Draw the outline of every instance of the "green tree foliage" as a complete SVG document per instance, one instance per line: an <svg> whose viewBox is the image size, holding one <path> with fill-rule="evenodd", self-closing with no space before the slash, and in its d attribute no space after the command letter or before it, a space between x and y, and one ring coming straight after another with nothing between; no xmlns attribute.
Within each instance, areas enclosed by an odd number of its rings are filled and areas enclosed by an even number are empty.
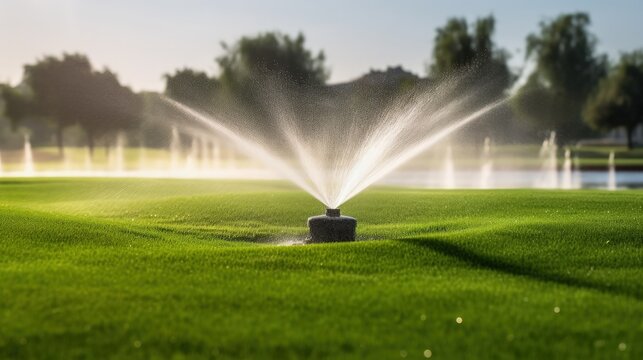
<svg viewBox="0 0 643 360"><path fill-rule="evenodd" d="M586 13L562 14L554 20L540 23L540 33L528 35L526 57L535 60L536 67L524 86L519 90L514 99L514 105L520 114L538 125L543 130L556 130L563 139L587 135L588 129L583 123L581 114L584 103L598 82L605 75L607 64L606 57L596 55L596 38L589 32L590 18Z"/></svg>
<svg viewBox="0 0 643 360"><path fill-rule="evenodd" d="M609 76L601 80L597 89L588 100L584 109L584 116L589 125L596 129L606 130L621 127L626 129L628 147L633 148L632 134L637 125L643 124L643 50L623 55L618 65L610 72Z"/></svg>
<svg viewBox="0 0 643 360"><path fill-rule="evenodd" d="M434 44L432 61L427 68L427 72L436 84L445 81L451 81L451 85L458 88L454 92L455 96L468 96L471 102L473 97L480 106L491 102L504 95L514 78L507 65L508 54L505 50L496 46L493 40L495 29L495 20L492 15L478 19L470 25L465 18L450 18L444 26L437 29ZM471 141L481 141L484 137L496 132L493 130L499 127L506 128L512 121L509 112L504 112L501 117L497 114L489 115L468 127L463 135L471 136Z"/></svg>
<svg viewBox="0 0 643 360"><path fill-rule="evenodd" d="M4 104L4 115L10 120L12 129L13 127L14 130L23 119L34 114L34 103L32 94L23 86L12 87L8 85L0 86L0 95L2 96L2 100Z"/></svg>
<svg viewBox="0 0 643 360"><path fill-rule="evenodd" d="M434 40L433 61L428 70L429 74L435 77L443 76L459 69L472 63L476 55L471 34L469 34L467 21L464 19L453 18L448 20L447 24L444 27L436 29L437 33Z"/></svg>
<svg viewBox="0 0 643 360"><path fill-rule="evenodd" d="M94 71L89 60L84 55L76 54L65 54L60 58L49 56L31 65L25 65L24 82L30 87L34 97L34 111L53 120L57 127L56 135L59 152L63 152L63 128L79 123L88 135L88 144L92 150L95 138L120 129L126 129L135 125L140 116L141 103L136 95L129 89L121 85L115 75L107 70L100 72Z"/></svg>
<svg viewBox="0 0 643 360"><path fill-rule="evenodd" d="M227 85L240 85L267 76L274 77L298 85L312 86L324 84L329 76L329 71L324 64L325 57L322 51L315 55L309 50L305 48L305 36L300 33L294 38L277 32L266 32L253 37L243 37L233 45L222 44L226 54L216 59L221 71L221 81Z"/></svg>
<svg viewBox="0 0 643 360"><path fill-rule="evenodd" d="M504 91L508 86L512 78L507 65L507 52L501 49L497 49L492 39L495 29L495 20L493 16L477 19L473 26L473 31L469 32L469 26L465 18L450 18L444 27L438 28L434 41L433 60L427 70L430 75L436 78L441 78L465 70L477 70L485 73L488 79L490 74L498 84L497 91Z"/></svg>
<svg viewBox="0 0 643 360"><path fill-rule="evenodd" d="M52 120L56 126L56 136L59 153L63 153L63 131L65 127L73 125L77 120L78 99L83 96L84 84L91 74L91 65L88 59L84 56L76 54L65 54L61 59L49 56L34 64L24 66L24 80L33 92L35 105L34 110L40 114Z"/></svg>
<svg viewBox="0 0 643 360"><path fill-rule="evenodd" d="M294 38L280 33L268 32L252 37L243 37L233 45L221 44L226 52L216 60L220 69L221 91L218 104L220 108L234 108L245 113L245 119L253 119L253 127L268 133L274 132L274 103L285 100L297 113L296 118L313 121L310 115L313 101L318 99L324 85L329 76L329 70L324 66L325 57L322 51L315 54L306 48L304 34L299 34Z"/></svg>
<svg viewBox="0 0 643 360"><path fill-rule="evenodd" d="M217 91L219 87L218 81L214 78L209 77L206 73L186 68L175 71L173 74L166 74L164 77L166 82L165 89L165 94L170 97L180 102L201 108L207 108L213 105Z"/></svg>
<svg viewBox="0 0 643 360"><path fill-rule="evenodd" d="M86 132L90 151L93 151L96 137L109 135L119 131L129 130L138 126L142 119L143 100L130 89L120 84L116 75L108 70L99 72L93 72L84 84L84 96L78 100L77 121Z"/></svg>

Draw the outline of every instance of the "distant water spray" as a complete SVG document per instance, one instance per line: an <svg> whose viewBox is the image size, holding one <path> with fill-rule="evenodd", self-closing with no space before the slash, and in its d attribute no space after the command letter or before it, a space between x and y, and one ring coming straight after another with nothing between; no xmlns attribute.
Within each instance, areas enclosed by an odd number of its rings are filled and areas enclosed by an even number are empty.
<svg viewBox="0 0 643 360"><path fill-rule="evenodd" d="M69 152L67 148L63 153L63 167L64 171L68 172L72 171L73 167L71 155L70 156Z"/></svg>
<svg viewBox="0 0 643 360"><path fill-rule="evenodd" d="M201 170L205 170L209 169L212 162L210 158L210 153L207 140L206 139L202 137L200 140L200 168Z"/></svg>
<svg viewBox="0 0 643 360"><path fill-rule="evenodd" d="M232 149L228 149L227 153L227 157L226 166L228 169L234 169L237 167L237 163L234 151Z"/></svg>
<svg viewBox="0 0 643 360"><path fill-rule="evenodd" d="M451 145L447 145L444 158L443 178L443 182L442 187L446 189L455 189L455 168L453 158L452 149Z"/></svg>
<svg viewBox="0 0 643 360"><path fill-rule="evenodd" d="M218 170L221 166L221 157L220 148L215 139L212 143L212 147L211 151L212 157L212 165L213 169Z"/></svg>
<svg viewBox="0 0 643 360"><path fill-rule="evenodd" d="M180 137L177 126L173 126L171 131L170 150L170 168L173 173L179 171L180 166L181 146Z"/></svg>
<svg viewBox="0 0 643 360"><path fill-rule="evenodd" d="M480 94L484 94L486 88L480 87L468 94L452 82L446 84L431 90L411 94L397 100L384 111L372 120L372 124L365 126L351 120L349 113L314 120L300 121L285 94L278 91L267 91L273 96L269 101L275 128L279 130L276 135L259 129L248 117L225 114L217 115L203 113L171 99L163 97L167 103L219 136L223 136L239 151L250 157L261 161L276 173L296 184L330 208L336 208L403 164L466 125L491 113L506 103L505 99L484 103L478 101ZM314 130L308 129L304 126L314 126ZM289 147L287 152L282 147Z"/></svg>
<svg viewBox="0 0 643 360"><path fill-rule="evenodd" d="M114 154L115 166L115 170L120 173L125 172L125 162L124 149L126 140L125 137L125 133L119 132L116 139L116 144Z"/></svg>
<svg viewBox="0 0 643 360"><path fill-rule="evenodd" d="M561 187L564 189L571 189L574 187L573 178L572 164L571 151L570 149L565 149L564 157L563 170Z"/></svg>
<svg viewBox="0 0 643 360"><path fill-rule="evenodd" d="M544 141L540 151L540 157L542 162L541 179L539 180L538 187L547 188L558 188L557 151L558 149L556 141L556 133L552 131L550 134L549 138Z"/></svg>
<svg viewBox="0 0 643 360"><path fill-rule="evenodd" d="M573 164L574 168L573 175L573 187L576 189L580 189L582 186L582 175L580 165L580 160L577 154L574 158Z"/></svg>
<svg viewBox="0 0 643 360"><path fill-rule="evenodd" d="M607 189L611 191L613 191L617 189L617 183L615 167L615 154L612 150L609 155L608 164L608 174Z"/></svg>
<svg viewBox="0 0 643 360"><path fill-rule="evenodd" d="M29 176L33 175L34 173L34 166L32 150L31 144L30 142L30 138L28 134L25 134L24 137L24 175Z"/></svg>
<svg viewBox="0 0 643 360"><path fill-rule="evenodd" d="M547 187L547 162L549 158L548 156L549 148L549 139L545 139L542 144L539 153L539 158L541 162L541 173L539 177L536 182L536 187Z"/></svg>
<svg viewBox="0 0 643 360"><path fill-rule="evenodd" d="M492 182L493 164L493 160L491 154L491 139L487 136L484 141L482 157L482 163L480 173L480 180L479 187L482 189L488 189L493 187Z"/></svg>
<svg viewBox="0 0 643 360"><path fill-rule="evenodd" d="M85 149L84 166L84 170L88 172L92 171L93 169L93 162L91 149L87 146Z"/></svg>
<svg viewBox="0 0 643 360"><path fill-rule="evenodd" d="M148 168L147 163L147 152L145 147L141 144L139 147L139 164L138 166L139 170L144 170Z"/></svg>
<svg viewBox="0 0 643 360"><path fill-rule="evenodd" d="M190 172L194 172L196 170L198 159L198 150L199 148L198 139L194 138L193 137L191 145L190 150L186 158L186 170Z"/></svg>

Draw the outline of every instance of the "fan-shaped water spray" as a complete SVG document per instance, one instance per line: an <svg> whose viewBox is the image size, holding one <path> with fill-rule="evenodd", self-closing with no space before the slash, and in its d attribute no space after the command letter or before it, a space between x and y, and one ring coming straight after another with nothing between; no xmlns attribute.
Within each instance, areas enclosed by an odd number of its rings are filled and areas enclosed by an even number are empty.
<svg viewBox="0 0 643 360"><path fill-rule="evenodd" d="M407 161L421 153L462 127L489 114L500 107L506 100L480 101L485 92L485 85L463 87L460 79L452 79L430 88L405 94L369 118L354 116L360 109L352 109L350 104L338 107L329 106L322 100L305 98L308 108L302 109L301 102L287 99L297 96L279 87L264 87L264 92L268 94L265 108L260 122L242 112L208 112L200 111L168 98L163 99L203 127L224 138L247 156L263 161L267 166L283 177L288 179L309 193L331 209L335 209Z"/></svg>

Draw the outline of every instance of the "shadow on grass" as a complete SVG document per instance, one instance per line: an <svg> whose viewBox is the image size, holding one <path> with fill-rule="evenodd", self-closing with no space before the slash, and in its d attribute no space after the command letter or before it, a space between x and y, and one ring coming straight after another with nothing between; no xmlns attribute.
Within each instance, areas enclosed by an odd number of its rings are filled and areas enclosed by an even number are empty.
<svg viewBox="0 0 643 360"><path fill-rule="evenodd" d="M583 289L593 290L611 294L625 296L641 300L643 299L640 292L634 289L619 287L579 278L567 275L547 272L527 265L521 265L499 258L478 253L463 246L439 239L422 237L424 238L411 238L399 240L402 242L425 248L466 263L474 267L483 268L511 275L527 277L539 281L553 283Z"/></svg>

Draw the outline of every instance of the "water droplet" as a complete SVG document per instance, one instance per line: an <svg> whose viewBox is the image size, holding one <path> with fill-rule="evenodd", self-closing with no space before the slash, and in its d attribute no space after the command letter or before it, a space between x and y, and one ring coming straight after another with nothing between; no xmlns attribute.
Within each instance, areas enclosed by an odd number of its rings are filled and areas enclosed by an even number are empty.
<svg viewBox="0 0 643 360"><path fill-rule="evenodd" d="M432 351L430 349L426 349L423 353L424 357L427 358L431 358L432 356Z"/></svg>
<svg viewBox="0 0 643 360"><path fill-rule="evenodd" d="M134 347L139 348L140 348L142 344L141 341L137 340L136 339L133 343Z"/></svg>
<svg viewBox="0 0 643 360"><path fill-rule="evenodd" d="M621 351L625 351L627 349L627 345L625 343L621 342L618 346L618 349Z"/></svg>
<svg viewBox="0 0 643 360"><path fill-rule="evenodd" d="M456 319L456 323L461 324L463 321L462 317L457 317Z"/></svg>
<svg viewBox="0 0 643 360"><path fill-rule="evenodd" d="M560 313L560 309L557 305L556 308L555 306L553 310L556 314Z"/></svg>

